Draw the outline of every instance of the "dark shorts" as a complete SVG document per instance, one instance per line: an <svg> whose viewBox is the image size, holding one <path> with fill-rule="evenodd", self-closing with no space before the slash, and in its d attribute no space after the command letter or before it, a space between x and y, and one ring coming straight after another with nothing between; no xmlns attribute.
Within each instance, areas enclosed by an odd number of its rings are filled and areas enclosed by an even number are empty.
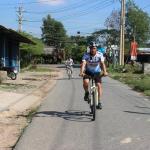
<svg viewBox="0 0 150 150"><path fill-rule="evenodd" d="M92 74L92 73L85 71L85 75L86 74L83 78L83 80L86 79L90 79L90 77L88 76L94 77L95 82L97 83L101 83L101 79L100 72Z"/></svg>

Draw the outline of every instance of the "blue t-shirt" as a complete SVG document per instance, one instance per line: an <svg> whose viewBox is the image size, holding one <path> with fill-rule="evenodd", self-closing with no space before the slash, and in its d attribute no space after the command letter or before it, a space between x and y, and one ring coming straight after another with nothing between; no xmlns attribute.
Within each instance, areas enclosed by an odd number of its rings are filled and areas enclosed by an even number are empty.
<svg viewBox="0 0 150 150"><path fill-rule="evenodd" d="M104 58L102 53L98 52L97 52L95 56L91 56L90 53L85 53L82 59L82 61L86 61L87 62L86 65L86 69L85 67L86 71L87 71L92 74L99 73L101 72L100 63L101 61L104 62Z"/></svg>

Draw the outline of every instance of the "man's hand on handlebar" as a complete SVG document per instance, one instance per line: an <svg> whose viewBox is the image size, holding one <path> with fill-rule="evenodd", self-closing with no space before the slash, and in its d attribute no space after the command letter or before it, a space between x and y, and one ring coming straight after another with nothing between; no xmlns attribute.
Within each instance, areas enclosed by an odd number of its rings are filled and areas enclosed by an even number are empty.
<svg viewBox="0 0 150 150"><path fill-rule="evenodd" d="M108 76L108 72L103 72L103 70L100 74L101 77L105 77Z"/></svg>
<svg viewBox="0 0 150 150"><path fill-rule="evenodd" d="M109 75L108 74L107 72L101 72L100 75L101 77L105 77ZM90 76L84 73L80 72L79 76L84 77L85 75L88 76Z"/></svg>
<svg viewBox="0 0 150 150"><path fill-rule="evenodd" d="M85 77L85 73L81 72L80 72L79 76L83 77L84 75Z"/></svg>
<svg viewBox="0 0 150 150"><path fill-rule="evenodd" d="M104 77L105 76L108 76L108 72L103 72Z"/></svg>

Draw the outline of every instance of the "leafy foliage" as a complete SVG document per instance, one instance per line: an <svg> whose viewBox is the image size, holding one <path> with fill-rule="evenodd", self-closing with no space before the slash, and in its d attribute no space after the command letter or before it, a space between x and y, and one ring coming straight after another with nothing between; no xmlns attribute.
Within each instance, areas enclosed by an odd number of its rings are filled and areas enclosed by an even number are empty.
<svg viewBox="0 0 150 150"><path fill-rule="evenodd" d="M52 16L48 15L47 16L46 18L43 18L43 24L41 28L42 30L42 39L46 45L47 44L49 46L56 46L54 47L59 48L64 47L66 38L67 37L66 32L62 23L50 17Z"/></svg>
<svg viewBox="0 0 150 150"><path fill-rule="evenodd" d="M126 13L125 34L126 44L126 48L129 48L130 44L130 41L134 36L139 45L140 44L143 44L148 38L149 40L150 24L150 19L149 15L137 6L136 5L133 0L128 0L126 4ZM109 17L107 18L105 22L105 27L106 25L107 29L114 29L118 31L120 30L120 10L113 10ZM118 33L117 37L119 38L120 35Z"/></svg>
<svg viewBox="0 0 150 150"><path fill-rule="evenodd" d="M82 37L78 36L72 36L69 38L68 39L69 42L66 43L66 45L64 49L66 56L67 57L71 56L75 61L80 62L84 52L86 51L87 39L85 37L81 36Z"/></svg>
<svg viewBox="0 0 150 150"><path fill-rule="evenodd" d="M120 11L116 10L113 10L110 15L106 20L105 23L104 23L108 30L109 29L114 29L118 31L120 30Z"/></svg>
<svg viewBox="0 0 150 150"><path fill-rule="evenodd" d="M34 37L31 35L27 33L23 32L21 34L26 37L32 40L35 44L34 45L30 44L26 44L22 43L20 46L20 49L26 51L26 52L31 54L32 55L38 55L42 54L44 46L43 42L39 39L35 37Z"/></svg>
<svg viewBox="0 0 150 150"><path fill-rule="evenodd" d="M122 73L119 71L117 72L116 70L112 70L112 68L109 68L109 75L113 78L127 84L133 88L134 89L138 91L144 92L146 95L150 96L150 77L149 75L145 75L141 73L138 72L137 74L137 71L138 69L136 65L135 68L134 68L130 66L128 66L128 70L130 70L129 72L127 71L126 73ZM120 68L117 69L120 70Z"/></svg>
<svg viewBox="0 0 150 150"><path fill-rule="evenodd" d="M94 36L97 42L98 41L99 42L101 38L103 41L105 41L105 44L108 45L119 44L119 31L115 29L109 29L111 30L106 29L102 29L102 30L97 31L93 33Z"/></svg>
<svg viewBox="0 0 150 150"><path fill-rule="evenodd" d="M127 5L126 22L126 38L130 39L134 36L136 40L139 44L144 42L149 38L150 26L150 18L147 13L137 7L133 1L128 1Z"/></svg>

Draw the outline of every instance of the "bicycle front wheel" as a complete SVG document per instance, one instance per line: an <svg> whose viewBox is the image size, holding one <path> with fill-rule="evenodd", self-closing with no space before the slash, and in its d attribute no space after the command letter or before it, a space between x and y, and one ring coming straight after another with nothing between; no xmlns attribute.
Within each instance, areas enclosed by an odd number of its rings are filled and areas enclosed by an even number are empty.
<svg viewBox="0 0 150 150"><path fill-rule="evenodd" d="M92 93L91 106L91 112L93 116L92 121L95 121L96 115L96 109L95 96L95 92Z"/></svg>

